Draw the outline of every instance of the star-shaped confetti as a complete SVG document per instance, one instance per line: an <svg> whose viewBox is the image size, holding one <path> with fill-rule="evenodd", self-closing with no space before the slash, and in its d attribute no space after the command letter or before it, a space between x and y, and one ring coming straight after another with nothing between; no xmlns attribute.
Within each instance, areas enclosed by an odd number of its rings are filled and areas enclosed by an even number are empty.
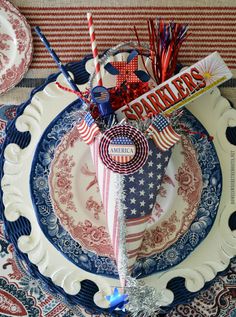
<svg viewBox="0 0 236 317"><path fill-rule="evenodd" d="M128 299L128 295L126 294L119 293L119 292L118 288L114 288L114 291L112 295L106 296L105 297L109 302L112 309L112 311L118 308L119 309L123 311L125 311L125 306L128 302L127 297Z"/></svg>

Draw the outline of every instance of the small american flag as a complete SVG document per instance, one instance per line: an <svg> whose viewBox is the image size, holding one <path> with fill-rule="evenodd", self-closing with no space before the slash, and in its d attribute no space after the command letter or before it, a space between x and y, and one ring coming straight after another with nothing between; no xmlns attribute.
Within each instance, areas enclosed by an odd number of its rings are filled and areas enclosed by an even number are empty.
<svg viewBox="0 0 236 317"><path fill-rule="evenodd" d="M175 132L173 128L165 117L160 114L156 116L155 116L152 123L151 123L146 132L150 134L151 137L156 145L160 150L165 151L167 150L175 144L181 137L182 136Z"/></svg>
<svg viewBox="0 0 236 317"><path fill-rule="evenodd" d="M88 112L85 116L80 122L77 126L77 128L79 132L81 137L84 141L85 143L90 144L92 143L94 138L99 132L100 131L91 114Z"/></svg>
<svg viewBox="0 0 236 317"><path fill-rule="evenodd" d="M108 96L107 92L95 92L94 95L94 97L98 103L102 103L106 101L107 101L107 94Z"/></svg>

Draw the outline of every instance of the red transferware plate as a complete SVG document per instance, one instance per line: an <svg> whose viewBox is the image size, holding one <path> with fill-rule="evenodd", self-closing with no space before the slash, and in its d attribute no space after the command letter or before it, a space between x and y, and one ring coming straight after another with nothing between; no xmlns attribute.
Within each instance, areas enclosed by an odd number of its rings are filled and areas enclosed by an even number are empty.
<svg viewBox="0 0 236 317"><path fill-rule="evenodd" d="M27 71L32 59L33 48L31 31L29 26L26 20L14 6L9 2L5 0L0 0L0 94L4 93L14 87L18 83L20 82L24 75Z"/></svg>

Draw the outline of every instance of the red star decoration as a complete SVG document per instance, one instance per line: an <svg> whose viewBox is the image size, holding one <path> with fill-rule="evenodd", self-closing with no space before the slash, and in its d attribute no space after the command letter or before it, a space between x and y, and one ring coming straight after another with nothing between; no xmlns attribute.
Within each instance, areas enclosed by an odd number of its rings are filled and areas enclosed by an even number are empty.
<svg viewBox="0 0 236 317"><path fill-rule="evenodd" d="M118 70L119 70L119 74L117 75L116 76L116 86L120 86L125 80L128 83L135 83L140 82L139 78L138 78L134 72L134 71L138 69L138 58L136 57L133 59L128 63L124 61L119 61L111 62L112 65Z"/></svg>

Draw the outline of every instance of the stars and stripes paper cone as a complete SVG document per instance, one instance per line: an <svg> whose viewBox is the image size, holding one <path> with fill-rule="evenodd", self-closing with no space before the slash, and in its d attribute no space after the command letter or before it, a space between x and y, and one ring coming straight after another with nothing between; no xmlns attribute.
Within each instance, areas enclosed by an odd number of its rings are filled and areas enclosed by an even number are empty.
<svg viewBox="0 0 236 317"><path fill-rule="evenodd" d="M114 135L112 134L113 130L119 130L118 125L104 132L99 134L91 145L91 152L96 172L103 204L106 216L107 226L110 236L114 252L114 257L116 261L121 281L122 286L124 282L124 255L127 261L126 263L128 273L131 273L132 268L138 256L148 221L152 212L163 176L171 154L171 149L161 153L152 140L147 141L142 133L133 127L129 126L121 128L122 133L120 134L115 131ZM109 150L113 149L113 144L124 142L120 148L127 154L123 162L119 156L113 157L114 152L109 154ZM121 210L124 214L124 223L120 222L119 213ZM132 145L132 141L135 146L135 153L132 158L133 152L129 150ZM121 231L125 226L125 236L123 241ZM120 191L120 184L122 178L122 194ZM122 211L120 201L123 196L122 207ZM113 139L109 136L113 135ZM125 254L121 253L125 250ZM125 165L128 166L126 170ZM107 151L105 155L104 151Z"/></svg>
<svg viewBox="0 0 236 317"><path fill-rule="evenodd" d="M126 194L124 203L125 207L126 241L126 247L128 262L128 269L130 273L134 264L139 254L146 228L154 207L161 183L171 154L171 149L161 153L152 140L148 140L149 147L148 158L145 164L135 174L124 176L124 184L123 189Z"/></svg>

